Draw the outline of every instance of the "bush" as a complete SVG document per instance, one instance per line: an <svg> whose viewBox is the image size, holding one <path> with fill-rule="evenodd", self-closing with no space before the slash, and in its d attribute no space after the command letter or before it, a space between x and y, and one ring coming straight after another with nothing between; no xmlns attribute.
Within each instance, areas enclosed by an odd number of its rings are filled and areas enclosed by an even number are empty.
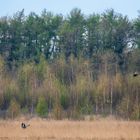
<svg viewBox="0 0 140 140"><path fill-rule="evenodd" d="M9 106L8 111L9 116L13 119L16 117L20 114L20 106L18 102L17 102L15 98L13 99L12 99Z"/></svg>
<svg viewBox="0 0 140 140"><path fill-rule="evenodd" d="M123 97L123 98L120 103L117 107L117 109L118 115L122 117L123 118L127 118L128 120L129 116L129 112L130 108L128 107L129 105L129 101L127 97Z"/></svg>
<svg viewBox="0 0 140 140"><path fill-rule="evenodd" d="M44 97L40 97L38 101L36 110L37 114L41 117L46 117L48 114L48 107Z"/></svg>
<svg viewBox="0 0 140 140"><path fill-rule="evenodd" d="M53 108L53 112L52 112L53 114L53 118L59 120L61 120L63 115L62 108L62 107L59 101L55 101L55 103Z"/></svg>
<svg viewBox="0 0 140 140"><path fill-rule="evenodd" d="M65 111L69 106L69 98L67 94L68 93L63 93L62 95L61 93L60 100L61 106L62 106Z"/></svg>
<svg viewBox="0 0 140 140"><path fill-rule="evenodd" d="M139 106L135 104L133 107L133 110L130 116L130 119L133 120L139 120L140 118L140 110Z"/></svg>

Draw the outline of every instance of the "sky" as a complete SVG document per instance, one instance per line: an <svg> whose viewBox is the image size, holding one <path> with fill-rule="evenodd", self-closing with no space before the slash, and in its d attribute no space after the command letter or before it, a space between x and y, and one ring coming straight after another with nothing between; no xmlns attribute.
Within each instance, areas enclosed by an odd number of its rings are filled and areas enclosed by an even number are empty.
<svg viewBox="0 0 140 140"><path fill-rule="evenodd" d="M105 11L105 10L113 8L116 11L114 12L120 13L124 15L126 15L131 19L137 18L138 14L138 10L140 10L140 0L0 0L0 16L11 16L18 11L20 11L23 9L25 10L25 14L27 15L31 12L36 12L34 13L40 14L43 9L45 9L54 13L55 14L60 14L67 15L73 8L77 8L81 9L84 14L86 15L94 13L99 13L99 14Z"/></svg>

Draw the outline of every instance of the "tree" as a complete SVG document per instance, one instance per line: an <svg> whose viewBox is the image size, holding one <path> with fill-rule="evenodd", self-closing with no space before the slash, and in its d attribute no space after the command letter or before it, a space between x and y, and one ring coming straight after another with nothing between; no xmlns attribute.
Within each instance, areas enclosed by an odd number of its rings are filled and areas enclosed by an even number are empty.
<svg viewBox="0 0 140 140"><path fill-rule="evenodd" d="M55 56L59 51L59 44L58 46L59 38L58 31L60 26L61 26L63 20L63 16L61 15L54 15L50 12L47 12L45 9L42 13L41 18L43 21L42 28L43 26L43 31L40 35L40 40L42 47L43 54L45 55L46 59L51 59L55 57Z"/></svg>
<svg viewBox="0 0 140 140"><path fill-rule="evenodd" d="M41 54L41 46L39 41L39 37L40 33L44 32L43 31L42 26L42 22L43 22L39 16L33 12L32 11L26 20L25 23L25 34L24 32L26 47L25 54L25 58L28 59L32 60L36 62L40 61L38 60Z"/></svg>
<svg viewBox="0 0 140 140"><path fill-rule="evenodd" d="M24 30L24 22L25 18L24 14L24 10L20 11L14 14L13 18L10 18L9 21L9 25L10 25L8 33L10 34L7 36L9 41L9 54L7 60L8 58L8 63L10 67L10 68L14 68L15 66L20 65L20 64L23 60L24 56L24 49L25 47L23 34Z"/></svg>
<svg viewBox="0 0 140 140"><path fill-rule="evenodd" d="M140 48L140 10L139 13L138 18L137 18L133 21L134 31L134 38L135 46L139 48Z"/></svg>
<svg viewBox="0 0 140 140"><path fill-rule="evenodd" d="M59 34L60 38L59 45L60 45L60 49L65 55L67 59L72 53L75 57L78 57L78 53L79 55L81 51L82 52L84 46L83 45L84 36L83 35L85 31L84 28L85 21L84 20L84 16L79 9L76 8L74 9L70 12L70 14L66 20L65 20L60 28Z"/></svg>
<svg viewBox="0 0 140 140"><path fill-rule="evenodd" d="M36 110L37 114L41 117L46 117L48 113L48 109L47 104L44 97L40 97L37 104Z"/></svg>
<svg viewBox="0 0 140 140"><path fill-rule="evenodd" d="M118 58L117 57L117 61L119 65L122 72L124 72L126 70L125 61L125 52L123 51L129 47L129 43L131 43L131 39L132 39L131 35L132 27L131 23L128 19L127 16L121 16L123 15L116 13L112 8L111 10L107 10L106 12L102 14L101 27L100 25L101 35L102 45L100 46L103 46L103 50L109 50L109 49L113 50L116 54Z"/></svg>
<svg viewBox="0 0 140 140"><path fill-rule="evenodd" d="M86 44L88 44L84 47L84 49L85 47L84 52L90 59L93 55L93 53L97 53L97 52L101 46L99 45L101 45L100 42L100 28L99 30L100 22L101 18L100 15L92 14L94 15L91 15L87 18L86 23L86 29L85 33L86 37L85 35Z"/></svg>

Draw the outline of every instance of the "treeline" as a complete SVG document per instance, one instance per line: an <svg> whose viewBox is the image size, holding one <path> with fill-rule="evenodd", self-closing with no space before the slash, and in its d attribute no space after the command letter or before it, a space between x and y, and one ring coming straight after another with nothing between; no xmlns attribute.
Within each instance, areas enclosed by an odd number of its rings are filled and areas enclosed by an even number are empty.
<svg viewBox="0 0 140 140"><path fill-rule="evenodd" d="M49 117L58 119L67 118L79 119L86 115L113 115L120 118L139 120L140 118L140 76L133 77L134 71L140 72L140 16L136 19L130 21L127 17L115 12L113 9L108 10L101 14L84 15L80 9L73 9L66 18L60 14L58 16L44 10L40 16L32 12L27 16L24 15L24 10L18 12L11 17L1 17L0 20L0 100L0 116L13 118L21 114L37 115L43 117Z"/></svg>

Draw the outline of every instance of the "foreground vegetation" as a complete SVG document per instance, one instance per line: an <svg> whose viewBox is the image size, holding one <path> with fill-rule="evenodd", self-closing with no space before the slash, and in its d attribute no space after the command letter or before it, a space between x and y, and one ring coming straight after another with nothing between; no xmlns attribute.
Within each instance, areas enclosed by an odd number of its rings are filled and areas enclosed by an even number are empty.
<svg viewBox="0 0 140 140"><path fill-rule="evenodd" d="M48 121L38 120L34 119L36 120L31 120L27 122L30 123L30 127L27 127L29 128L23 130L20 126L21 121L0 121L0 139L3 140L31 140L52 140L50 139L57 140L107 140L139 140L140 138L140 123L138 122L117 121L111 121L109 122L104 120L96 121Z"/></svg>
<svg viewBox="0 0 140 140"><path fill-rule="evenodd" d="M140 118L140 76L133 77L133 73L136 71L140 72L140 17L132 21L130 21L127 17L120 14L111 9L101 14L94 14L86 16L78 9L73 9L67 17L63 17L62 15L54 15L51 13L44 10L40 16L32 12L27 16L24 15L24 10L18 12L12 17L1 17L0 20L0 100L0 117L6 118L9 117L14 118L20 114L30 114L31 116L36 115L43 117L49 117L57 119L68 118L77 119L81 119L86 115L100 115L105 116L110 114L120 118L139 120Z"/></svg>

